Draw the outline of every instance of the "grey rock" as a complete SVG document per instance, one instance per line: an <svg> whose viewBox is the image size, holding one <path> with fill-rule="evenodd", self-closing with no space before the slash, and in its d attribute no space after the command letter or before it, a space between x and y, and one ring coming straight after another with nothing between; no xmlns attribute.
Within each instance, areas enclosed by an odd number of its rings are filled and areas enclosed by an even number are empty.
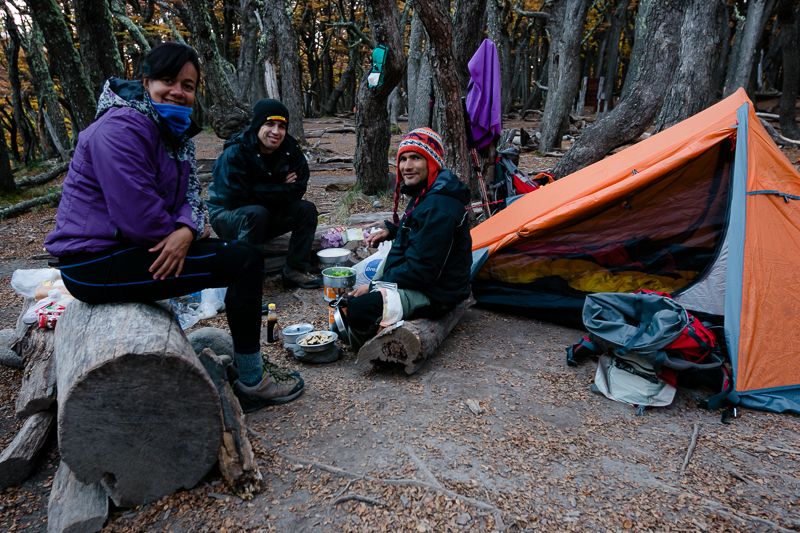
<svg viewBox="0 0 800 533"><path fill-rule="evenodd" d="M464 512L457 517L456 521L458 525L462 526L466 526L472 519L471 515L469 513L465 512Z"/></svg>
<svg viewBox="0 0 800 533"><path fill-rule="evenodd" d="M4 329L0 331L0 348L10 348L12 343L16 340L17 335L15 329Z"/></svg>
<svg viewBox="0 0 800 533"><path fill-rule="evenodd" d="M0 347L0 364L10 367L15 368L23 368L23 363L22 358L15 352L9 348L4 347Z"/></svg>
<svg viewBox="0 0 800 533"><path fill-rule="evenodd" d="M234 352L233 341L231 335L222 329L213 327L203 327L189 333L187 337L196 353L200 353L205 348L209 348L216 354L220 356L225 355L233 356Z"/></svg>

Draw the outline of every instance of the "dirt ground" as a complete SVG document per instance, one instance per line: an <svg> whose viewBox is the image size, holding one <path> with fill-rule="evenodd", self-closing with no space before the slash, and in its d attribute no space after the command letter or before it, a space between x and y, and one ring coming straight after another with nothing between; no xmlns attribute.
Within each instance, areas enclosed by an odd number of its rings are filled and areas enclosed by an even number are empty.
<svg viewBox="0 0 800 533"><path fill-rule="evenodd" d="M251 436L265 481L265 489L248 502L231 495L215 470L197 486L134 509L112 509L106 531L583 531L800 531L800 426L798 417L745 410L730 424L722 424L720 413L701 410L695 403L710 391L681 388L673 405L636 416L633 409L589 392L595 369L591 361L574 369L566 366L563 352L582 332L503 312L472 308L424 369L410 377L394 369L358 370L353 353L330 365L303 366L274 344L262 347L273 361L301 371L308 387L298 401L247 415ZM0 223L0 238L5 243L0 256L0 328L13 327L21 302L8 283L14 269L47 266L40 258L43 238L53 225L54 208L44 208ZM49 488L59 460L54 441L33 476L20 486L0 491L0 531L45 531ZM282 325L309 321L321 327L328 323L321 290L283 290L277 277L267 278L263 297L277 304ZM334 217L346 192L326 189L328 183L354 181L353 169L313 171L308 196L318 204L325 222ZM12 409L22 372L0 366L0 448L11 442L19 426ZM353 134L326 134L309 142L342 155L353 155ZM198 141L198 159L213 160L222 142L205 133ZM521 168L538 171L554 163L523 154ZM340 120L307 120L306 132L341 126ZM681 474L695 427L699 432L693 455ZM225 327L224 315L197 324ZM390 210L361 201L357 210ZM479 403L482 412L476 414L467 407L467 399Z"/></svg>

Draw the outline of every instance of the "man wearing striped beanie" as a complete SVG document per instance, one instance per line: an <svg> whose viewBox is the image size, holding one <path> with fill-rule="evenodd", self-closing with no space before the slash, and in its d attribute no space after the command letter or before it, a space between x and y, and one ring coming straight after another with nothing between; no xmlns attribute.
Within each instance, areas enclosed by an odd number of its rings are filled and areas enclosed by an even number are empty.
<svg viewBox="0 0 800 533"><path fill-rule="evenodd" d="M470 195L469 189L451 172L444 168L444 151L441 137L430 128L417 128L403 137L397 151L397 173L393 221L385 221L386 228L370 235L367 243L374 246L385 240L393 240L390 251L370 284L356 288L347 302L345 316L351 346L356 350L382 327L386 327L402 319L440 316L468 297L470 292L471 242L467 212ZM410 198L406 208L400 216L398 209L401 193Z"/></svg>

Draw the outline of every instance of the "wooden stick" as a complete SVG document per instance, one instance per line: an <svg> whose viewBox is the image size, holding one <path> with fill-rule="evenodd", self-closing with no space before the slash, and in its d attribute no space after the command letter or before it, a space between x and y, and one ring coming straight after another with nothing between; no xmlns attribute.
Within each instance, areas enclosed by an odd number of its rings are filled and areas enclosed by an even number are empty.
<svg viewBox="0 0 800 533"><path fill-rule="evenodd" d="M685 456L683 464L680 470L680 475L683 476L695 449L697 442L699 431L699 424L695 423L693 428L693 432L691 438L690 443Z"/></svg>

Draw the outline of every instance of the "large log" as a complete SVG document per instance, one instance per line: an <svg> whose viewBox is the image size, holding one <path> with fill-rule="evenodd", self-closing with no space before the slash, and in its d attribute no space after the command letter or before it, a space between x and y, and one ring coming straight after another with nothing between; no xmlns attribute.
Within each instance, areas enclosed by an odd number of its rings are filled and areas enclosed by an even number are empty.
<svg viewBox="0 0 800 533"><path fill-rule="evenodd" d="M0 489L19 484L29 476L40 452L47 440L53 421L53 415L49 412L41 412L28 417L14 439L0 455Z"/></svg>
<svg viewBox="0 0 800 533"><path fill-rule="evenodd" d="M411 375L420 369L424 362L434 355L438 347L447 337L466 311L475 302L470 297L443 316L433 320L423 318L404 321L384 329L364 344L358 352L356 364L363 368L369 368L371 364L380 363L394 363L402 365L406 374Z"/></svg>
<svg viewBox="0 0 800 533"><path fill-rule="evenodd" d="M66 464L62 460L53 481L48 506L48 518L47 529L48 533L89 533L101 530L107 518L109 509L107 491L98 483L87 484L78 480Z"/></svg>
<svg viewBox="0 0 800 533"><path fill-rule="evenodd" d="M168 312L158 306L134 303L90 305L75 300L67 309L55 329L58 405L58 435L61 458L83 483L101 482L116 505L127 507L149 502L182 488L190 488L200 481L215 464L222 435L222 419L219 395L178 324Z"/></svg>

